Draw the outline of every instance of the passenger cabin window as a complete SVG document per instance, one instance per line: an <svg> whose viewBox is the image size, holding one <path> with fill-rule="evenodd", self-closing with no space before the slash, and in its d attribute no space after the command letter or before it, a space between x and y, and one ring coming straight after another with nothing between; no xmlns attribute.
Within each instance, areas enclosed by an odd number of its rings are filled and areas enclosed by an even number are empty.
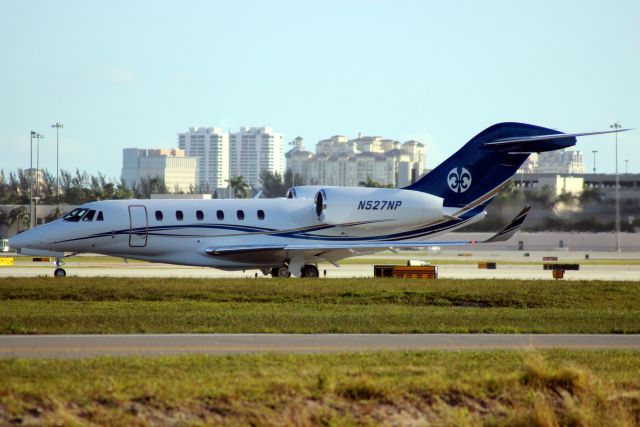
<svg viewBox="0 0 640 427"><path fill-rule="evenodd" d="M65 215L64 215L63 219L64 221L77 222L87 213L88 209L84 208L76 208L71 211Z"/></svg>
<svg viewBox="0 0 640 427"><path fill-rule="evenodd" d="M163 213L161 211L157 210L156 212L155 210L155 217L157 221L162 221L163 219Z"/></svg>
<svg viewBox="0 0 640 427"><path fill-rule="evenodd" d="M257 218L260 220L264 220L265 218L265 214L263 210L258 210L257 213Z"/></svg>
<svg viewBox="0 0 640 427"><path fill-rule="evenodd" d="M243 210L237 210L237 216L238 220L244 220L245 217L244 212Z"/></svg>
<svg viewBox="0 0 640 427"><path fill-rule="evenodd" d="M218 220L224 220L224 212L221 210L217 210L216 215Z"/></svg>
<svg viewBox="0 0 640 427"><path fill-rule="evenodd" d="M96 211L95 210L89 210L87 214L82 218L82 221L86 221L89 222L93 221Z"/></svg>
<svg viewBox="0 0 640 427"><path fill-rule="evenodd" d="M103 213L102 211L99 211L97 216L96 221L102 221L104 220Z"/></svg>
<svg viewBox="0 0 640 427"><path fill-rule="evenodd" d="M176 213L176 218L178 221L182 221L184 217L183 212L181 210L177 210Z"/></svg>
<svg viewBox="0 0 640 427"><path fill-rule="evenodd" d="M198 221L200 221L204 220L204 215L203 211L199 210L197 210L196 213L196 217Z"/></svg>

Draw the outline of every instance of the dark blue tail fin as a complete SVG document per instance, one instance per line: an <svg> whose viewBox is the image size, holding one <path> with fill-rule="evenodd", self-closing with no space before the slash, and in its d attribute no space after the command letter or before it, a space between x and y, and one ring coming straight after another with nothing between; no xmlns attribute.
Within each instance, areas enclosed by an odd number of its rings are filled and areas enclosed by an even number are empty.
<svg viewBox="0 0 640 427"><path fill-rule="evenodd" d="M474 207L488 203L503 187L532 152L552 151L575 145L577 139L573 136L557 137L562 133L555 130L522 123L499 123L488 128L477 135L444 162L406 189L429 193L443 198L445 207Z"/></svg>

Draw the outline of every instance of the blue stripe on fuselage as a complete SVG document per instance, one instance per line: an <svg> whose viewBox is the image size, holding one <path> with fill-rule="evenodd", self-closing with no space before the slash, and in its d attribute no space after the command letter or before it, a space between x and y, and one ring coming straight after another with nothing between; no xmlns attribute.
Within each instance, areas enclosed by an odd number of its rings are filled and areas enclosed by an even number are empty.
<svg viewBox="0 0 640 427"><path fill-rule="evenodd" d="M314 233L331 229L342 228L355 225L365 224L367 222L359 222L336 225L323 224L304 227L297 229L280 231L270 228L223 224L194 224L170 226L168 225L148 227L129 228L115 231L111 231L70 239L54 242L55 243L62 243L104 237L110 237L114 235L144 234L146 229L147 235L180 238L195 238L228 237L232 235L179 234L166 232L189 229L224 230L232 230L247 234L256 234L297 239L336 241L348 241L384 240L395 241L415 238L442 232L466 223L473 218L484 211L487 202L466 212L456 220L449 220L433 225L421 226L415 229L396 233L374 236L339 236Z"/></svg>

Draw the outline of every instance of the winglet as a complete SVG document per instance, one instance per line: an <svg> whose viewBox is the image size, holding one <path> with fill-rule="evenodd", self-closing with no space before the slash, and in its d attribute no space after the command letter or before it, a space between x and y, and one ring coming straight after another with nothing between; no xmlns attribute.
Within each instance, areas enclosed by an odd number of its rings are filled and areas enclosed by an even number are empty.
<svg viewBox="0 0 640 427"><path fill-rule="evenodd" d="M519 212L515 218L505 227L499 232L490 238L480 243L485 243L500 242L509 240L522 225L525 219L531 208L531 206L527 206Z"/></svg>

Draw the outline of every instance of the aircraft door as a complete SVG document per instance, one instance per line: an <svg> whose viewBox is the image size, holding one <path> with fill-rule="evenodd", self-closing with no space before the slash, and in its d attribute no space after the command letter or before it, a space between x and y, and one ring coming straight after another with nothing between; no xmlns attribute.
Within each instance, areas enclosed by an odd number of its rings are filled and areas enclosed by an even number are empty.
<svg viewBox="0 0 640 427"><path fill-rule="evenodd" d="M141 205L131 205L128 207L129 211L130 226L129 237L129 247L145 247L147 243L148 229L148 220L146 207Z"/></svg>

